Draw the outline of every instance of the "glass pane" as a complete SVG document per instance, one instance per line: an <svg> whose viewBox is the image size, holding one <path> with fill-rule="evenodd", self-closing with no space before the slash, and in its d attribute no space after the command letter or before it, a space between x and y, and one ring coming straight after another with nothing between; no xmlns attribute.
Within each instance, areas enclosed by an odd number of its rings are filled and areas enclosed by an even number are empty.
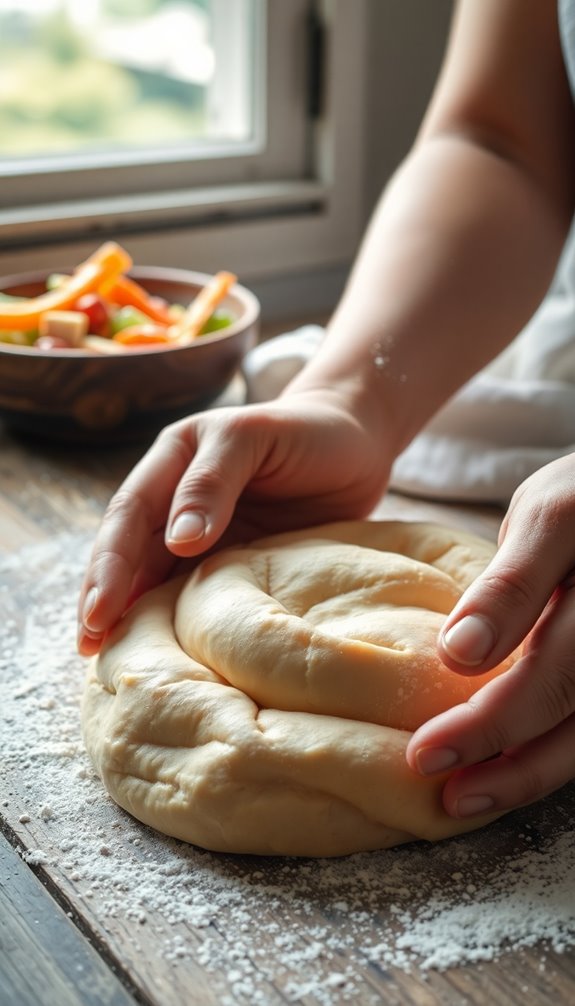
<svg viewBox="0 0 575 1006"><path fill-rule="evenodd" d="M255 54L254 41L255 0L0 0L0 159L22 158L150 150L173 151L185 145L232 144L251 138L255 128L253 107Z"/></svg>

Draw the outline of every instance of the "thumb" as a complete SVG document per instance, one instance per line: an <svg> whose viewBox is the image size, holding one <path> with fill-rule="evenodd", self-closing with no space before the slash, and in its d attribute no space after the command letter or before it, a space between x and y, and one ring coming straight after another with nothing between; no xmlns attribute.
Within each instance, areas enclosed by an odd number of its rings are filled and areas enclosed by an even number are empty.
<svg viewBox="0 0 575 1006"><path fill-rule="evenodd" d="M526 528L521 520L514 523L508 519L503 541L496 555L486 569L465 592L444 623L438 643L439 656L447 666L462 673L480 674L494 667L512 652L525 638L538 620L559 584L567 575L572 565L564 547L554 549L553 532L538 526Z"/></svg>
<svg viewBox="0 0 575 1006"><path fill-rule="evenodd" d="M195 431L196 444L192 460L184 472L174 493L165 535L166 546L172 553L181 557L191 557L206 551L218 542L230 523L239 497L246 486L258 472L269 448L269 433L247 411L243 416L224 410L216 417L215 412L208 423L198 422Z"/></svg>

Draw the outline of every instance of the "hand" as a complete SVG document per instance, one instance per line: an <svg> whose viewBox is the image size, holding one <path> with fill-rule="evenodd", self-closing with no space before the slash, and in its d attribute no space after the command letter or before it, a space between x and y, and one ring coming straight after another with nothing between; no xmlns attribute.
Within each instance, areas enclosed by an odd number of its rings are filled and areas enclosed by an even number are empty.
<svg viewBox="0 0 575 1006"><path fill-rule="evenodd" d="M360 420L336 390L299 392L262 405L217 409L189 417L166 428L111 500L96 540L79 601L79 651L86 656L98 652L105 635L135 598L169 576L179 558L197 557L217 546L251 540L262 535L321 522L365 516L378 501L388 476L391 459L386 463L383 432Z"/></svg>
<svg viewBox="0 0 575 1006"><path fill-rule="evenodd" d="M525 640L520 658L511 668L479 690L467 703L457 706L422 726L410 740L407 755L409 766L425 775L456 768L443 790L444 807L451 816L462 818L489 811L505 811L543 797L575 776L575 485L575 454L547 465L524 482L514 495L500 532L500 549L488 568L465 593L443 627L438 649L445 664L455 672L472 675L490 670Z"/></svg>

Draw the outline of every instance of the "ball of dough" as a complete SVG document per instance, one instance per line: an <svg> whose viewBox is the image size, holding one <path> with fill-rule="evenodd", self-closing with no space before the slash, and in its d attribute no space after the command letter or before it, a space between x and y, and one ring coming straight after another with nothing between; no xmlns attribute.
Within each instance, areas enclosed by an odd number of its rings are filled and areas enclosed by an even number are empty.
<svg viewBox="0 0 575 1006"><path fill-rule="evenodd" d="M114 631L88 673L82 712L85 741L94 764L114 800L141 821L169 835L215 851L298 856L333 856L386 847L415 839L437 840L479 826L497 815L464 822L449 818L442 808L441 793L447 775L431 780L418 777L405 763L405 749L411 733L427 719L462 701L510 664L512 658L488 674L465 678L446 669L436 655L436 639L443 621L463 591L491 560L495 546L473 535L434 524L393 521L354 521L327 525L261 539L248 546L228 549L206 559L189 578L170 581L141 598Z"/></svg>

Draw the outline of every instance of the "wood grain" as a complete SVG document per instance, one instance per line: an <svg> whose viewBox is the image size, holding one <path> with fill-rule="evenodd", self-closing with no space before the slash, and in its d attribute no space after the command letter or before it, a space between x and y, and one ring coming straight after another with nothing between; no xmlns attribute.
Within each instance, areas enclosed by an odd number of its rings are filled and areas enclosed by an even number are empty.
<svg viewBox="0 0 575 1006"><path fill-rule="evenodd" d="M111 968L93 948L88 939L83 936L0 833L0 1003L4 1006L89 1006L134 1006L134 999L114 974Z"/></svg>
<svg viewBox="0 0 575 1006"><path fill-rule="evenodd" d="M214 857L212 869L244 891L262 892L257 907L258 945L238 926L233 908L219 910L207 928L181 920L167 926L165 916L149 914L145 925L120 913L114 918L105 912L106 891L86 892L86 884L59 865L59 823L27 815L34 793L15 769L0 772L0 818L16 843L46 851L48 863L30 869L13 851L0 843L0 941L4 952L0 973L0 1004L59 1006L102 1003L124 1006L133 1001L126 982L140 1001L158 1006L234 1006L251 1000L240 996L233 974L234 951L240 936L253 970L254 1006L284 1006L293 1002L309 1006L350 1002L356 1006L494 1006L535 1006L550 1001L559 1006L575 1003L575 953L555 954L538 947L506 954L498 960L426 974L415 966L410 973L364 960L351 924L333 909L333 897L327 897L322 865L306 861L284 868L275 861L245 857ZM96 529L108 498L148 445L110 451L65 449L13 437L0 429L0 547L6 552L73 530L90 534ZM353 966L355 975L353 994L336 984L322 996L311 988L294 997L293 989L302 976L296 957L287 972L276 941L277 928L286 939L301 940L313 923L332 951L329 965L335 975ZM551 833L558 816L565 821L575 817L575 791L569 787L540 807L517 812L487 831L473 846L495 861L520 844L527 823L542 838ZM497 509L448 506L388 495L376 512L378 516L422 520L442 520L495 539L502 514ZM119 852L137 858L144 876L166 841L118 812L115 839ZM389 901L382 897L369 900L366 888L365 927L376 935L394 923ZM164 951L167 928L171 942L181 940L182 958L168 959ZM305 877L306 900L294 897ZM10 573L3 570L0 556L0 576L10 586ZM140 844L134 845L127 837L130 831L137 832ZM114 961L123 974L123 985L113 972ZM69 906L76 928L59 904ZM81 687L81 664L78 660L78 694ZM206 947L211 948L213 960L206 962ZM22 606L21 595L13 603Z"/></svg>

